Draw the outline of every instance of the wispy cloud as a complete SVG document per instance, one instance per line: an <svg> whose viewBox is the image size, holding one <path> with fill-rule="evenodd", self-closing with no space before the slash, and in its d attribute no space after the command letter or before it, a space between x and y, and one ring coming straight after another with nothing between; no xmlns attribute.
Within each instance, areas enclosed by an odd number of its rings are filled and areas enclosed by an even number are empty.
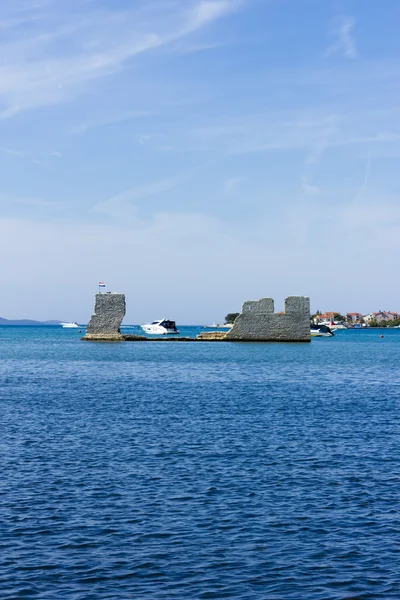
<svg viewBox="0 0 400 600"><path fill-rule="evenodd" d="M378 113L374 110L361 109L357 106L352 106L331 113L331 107L300 110L296 109L278 110L261 113L238 114L234 116L216 115L202 126L191 130L187 142L194 144L196 148L207 146L211 152L227 155L239 155L288 151L297 150L305 153L304 163L311 165L318 163L324 153L335 148L368 145L392 145L400 139L400 132L397 125L399 114L398 109L387 109Z"/></svg>
<svg viewBox="0 0 400 600"><path fill-rule="evenodd" d="M4 146L0 146L0 151L7 155L28 160L33 164L42 165L42 162L30 153L31 152L18 150ZM58 151L54 151L45 156L49 156L60 159L64 156Z"/></svg>
<svg viewBox="0 0 400 600"><path fill-rule="evenodd" d="M194 5L188 16L186 27L182 30L188 33L189 32L194 31L226 15L239 8L239 6L244 4L243 0L204 0Z"/></svg>
<svg viewBox="0 0 400 600"><path fill-rule="evenodd" d="M104 10L90 5L90 11L85 7L86 3L72 3L72 7L39 4L25 5L24 18L31 18L33 22L29 36L23 27L13 26L13 20L22 4L20 0L15 2L14 15L0 7L0 20L9 18L9 34L0 45L2 60L0 68L0 117L5 120L25 109L65 102L87 91L91 82L119 72L128 67L129 61L142 54L170 44L186 37L221 19L242 6L244 0L189 0L185 3L166 0L162 4L156 0L141 0L129 9Z"/></svg>
<svg viewBox="0 0 400 600"><path fill-rule="evenodd" d="M0 147L0 151L12 156L20 157L24 157L25 155L24 153L11 148L5 147Z"/></svg>
<svg viewBox="0 0 400 600"><path fill-rule="evenodd" d="M135 119L138 119L151 116L152 113L150 111L140 110L134 111L123 111L119 114L110 115L94 120L84 122L77 125L72 128L70 133L74 135L82 134L94 128L101 127L121 123Z"/></svg>
<svg viewBox="0 0 400 600"><path fill-rule="evenodd" d="M62 203L58 201L51 201L36 197L18 195L0 190L0 205L9 207L14 206L20 206L36 208L43 208L47 209L47 215L49 210L58 210L63 207Z"/></svg>
<svg viewBox="0 0 400 600"><path fill-rule="evenodd" d="M371 169L372 161L372 151L370 146L367 159L365 172L363 181L361 186L354 198L353 201L354 203L359 201L364 194L367 189L368 186Z"/></svg>
<svg viewBox="0 0 400 600"><path fill-rule="evenodd" d="M233 178L228 178L224 183L224 190L225 194L229 195L233 193L237 190L241 183L245 181L245 177L231 177Z"/></svg>
<svg viewBox="0 0 400 600"><path fill-rule="evenodd" d="M353 59L357 58L358 54L356 41L353 32L356 22L354 17L343 16L335 20L331 30L331 34L334 38L333 42L326 51L325 55L328 56L336 54L343 56L349 59Z"/></svg>
<svg viewBox="0 0 400 600"><path fill-rule="evenodd" d="M134 201L140 201L152 196L166 192L174 188L178 183L180 179L171 177L166 179L135 187L119 193L108 199L93 206L92 211L105 214L114 217L121 217L125 219L128 215L135 216L137 209Z"/></svg>
<svg viewBox="0 0 400 600"><path fill-rule="evenodd" d="M201 52L213 50L219 48L224 48L227 44L222 42L214 41L215 42L193 43L180 43L176 45L176 49L178 53L183 54L188 54Z"/></svg>
<svg viewBox="0 0 400 600"><path fill-rule="evenodd" d="M319 187L315 185L312 185L304 175L302 178L302 189L305 194L310 195L318 195L322 192L321 191Z"/></svg>
<svg viewBox="0 0 400 600"><path fill-rule="evenodd" d="M305 111L293 110L291 111L278 111L227 117L219 116L216 122L208 126L196 129L191 132L198 142L212 140L214 149L220 149L231 155L300 149L310 151L308 160L312 162L317 160L317 156L329 143L331 144L342 138L342 124L343 118L336 115L324 114L320 111ZM331 132L328 136L327 129Z"/></svg>
<svg viewBox="0 0 400 600"><path fill-rule="evenodd" d="M332 24L331 38L310 36L310 27L326 31L325 12L314 13L315 2L292 2L289 22L284 11L270 11L271 1L257 0L0 0L0 95L1 131L0 166L2 174L0 249L8 257L1 276L8 291L3 310L25 310L26 294L20 292L32 280L32 316L40 317L52 302L56 318L71 311L71 319L85 319L92 306L92 283L101 278L135 298L133 320L169 313L158 305L170 296L170 306L180 318L216 320L217 300L222 311L238 309L244 297L260 297L268 291L259 275L271 253L281 257L269 266L268 285L282 298L286 292L311 295L320 308L327 301L345 309L351 293L371 311L379 294L398 293L398 288L386 286L400 242L400 205L396 161L400 156L398 49L363 39L364 54L354 16L343 17ZM391 30L390 11L363 12L363 32L373 29L378 37ZM343 274L343 262L359 264L359 286L352 285L353 274ZM195 285L202 278L212 282L213 302L210 310L210 287ZM320 227L321 214L336 221L334 227ZM66 260L71 277L67 280L57 265ZM372 289L367 275L373 269L379 282ZM322 274L318 281L310 270L310 263ZM45 292L50 301L44 305L37 291ZM137 287L138 278L147 281L144 292ZM174 270L159 269L160 264L174 264ZM152 282L147 274L154 271L160 275ZM241 8L248 7L244 24ZM287 30L297 23L289 40ZM282 274L282 262L291 266ZM24 198L28 185L32 198ZM306 47L301 55L292 49ZM328 59L320 60L326 47ZM135 272L135 281L125 274ZM221 280L221 263L226 277Z"/></svg>

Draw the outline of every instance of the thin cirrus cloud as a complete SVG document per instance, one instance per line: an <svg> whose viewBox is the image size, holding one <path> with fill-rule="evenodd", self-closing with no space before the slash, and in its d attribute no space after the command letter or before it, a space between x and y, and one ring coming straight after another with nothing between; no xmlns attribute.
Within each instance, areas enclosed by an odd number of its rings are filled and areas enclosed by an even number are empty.
<svg viewBox="0 0 400 600"><path fill-rule="evenodd" d="M2 272L5 287L14 291L3 316L11 316L20 295L16 291L25 277L33 276L32 290L44 290L55 306L52 315L39 299L30 317L59 318L75 303L71 320L85 319L92 303L92 283L100 278L133 296L138 290L132 274L142 276L147 288L135 306L146 320L150 297L155 314L162 313L159 277L149 291L148 274L163 264L172 265L177 277L170 286L170 268L164 271L174 311L195 323L202 310L205 320L217 320L215 301L207 303L210 285L199 301L199 281L212 281L212 290L220 295L221 317L248 297L309 293L319 309L332 303L342 310L375 310L391 276L400 237L397 166L399 156L398 59L400 44L395 38L386 41L383 32L396 29L388 14L376 7L363 12L361 0L354 1L354 15L337 18L322 44L314 29L327 32L332 14L328 3L322 3L319 12L309 0L294 1L289 14L282 2L259 0L16 0L0 3L0 131L1 204L5 218L0 219L0 246L10 258ZM66 255L71 265L68 283L58 267ZM358 264L357 286L352 272L343 273L343 264ZM348 292L353 289L357 305L348 305ZM373 271L378 279L371 291L369 274ZM271 263L269 256L278 255L281 260ZM323 274L317 281L309 270ZM396 0L386 0L394 9ZM54 272L60 283L54 286Z"/></svg>
<svg viewBox="0 0 400 600"><path fill-rule="evenodd" d="M95 204L92 208L92 212L102 213L105 215L118 219L126 219L128 215L136 218L137 210L135 203L155 195L161 194L170 190L178 185L179 179L175 177L171 177L163 180L153 182L123 191L104 201Z"/></svg>
<svg viewBox="0 0 400 600"><path fill-rule="evenodd" d="M302 179L302 189L305 194L310 195L318 195L322 192L318 186L311 184L305 176L303 176Z"/></svg>
<svg viewBox="0 0 400 600"><path fill-rule="evenodd" d="M307 164L317 164L328 150L343 147L374 145L393 147L400 138L400 133L397 123L399 114L397 108L389 107L379 112L354 105L343 106L335 112L331 112L331 107L300 110L291 108L260 113L239 114L227 117L222 115L210 120L201 127L193 129L190 133L192 143L203 147L212 146L212 151L230 156L265 153L282 153L294 150L305 154L303 161ZM358 93L367 86L360 80L360 86L356 88Z"/></svg>
<svg viewBox="0 0 400 600"><path fill-rule="evenodd" d="M335 20L330 35L334 37L333 43L328 48L325 53L325 56L339 55L349 59L353 59L357 58L358 54L356 40L353 34L354 27L356 22L354 17L344 16L346 17L341 17Z"/></svg>
<svg viewBox="0 0 400 600"><path fill-rule="evenodd" d="M70 131L71 135L77 135L85 133L90 130L93 129L110 125L114 125L128 121L145 117L150 117L153 113L146 110L138 110L134 111L130 110L131 111L123 111L118 114L112 114L105 117L94 120L86 121L72 127Z"/></svg>
<svg viewBox="0 0 400 600"><path fill-rule="evenodd" d="M5 147L0 147L0 151L7 154L11 156L22 157L26 156L25 155L24 152L19 151L11 148Z"/></svg>
<svg viewBox="0 0 400 600"><path fill-rule="evenodd" d="M24 28L17 28L12 18L3 15L2 11L9 13L11 9L0 9L0 18L5 24L6 34L1 45L2 61L0 68L0 118L7 119L24 110L64 102L74 98L84 91L89 82L120 72L126 67L128 61L139 55L180 40L239 9L247 0L189 0L185 3L167 0L162 4L155 0L137 4L134 8L122 10L96 9L94 4L81 7L62 2L57 5L53 2L34 4L23 4L26 20L31 16L33 24L28 36ZM16 13L22 5L17 2Z"/></svg>
<svg viewBox="0 0 400 600"><path fill-rule="evenodd" d="M245 178L243 177L233 177L226 179L224 182L224 193L228 195L230 195L237 191L241 184L245 182Z"/></svg>

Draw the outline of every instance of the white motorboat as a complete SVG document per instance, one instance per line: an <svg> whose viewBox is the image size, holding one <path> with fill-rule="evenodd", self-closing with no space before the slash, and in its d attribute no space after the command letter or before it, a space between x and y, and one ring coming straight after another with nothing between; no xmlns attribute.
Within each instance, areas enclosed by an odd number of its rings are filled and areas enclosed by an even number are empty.
<svg viewBox="0 0 400 600"><path fill-rule="evenodd" d="M311 325L310 331L311 335L311 337L331 337L335 335L327 325Z"/></svg>
<svg viewBox="0 0 400 600"><path fill-rule="evenodd" d="M64 328L77 328L80 326L75 322L69 322L71 323L64 322L60 322L60 325Z"/></svg>
<svg viewBox="0 0 400 600"><path fill-rule="evenodd" d="M160 319L162 320L157 320L147 324L140 326L146 333L154 335L179 334L179 332L176 327L175 321L172 321L168 319Z"/></svg>
<svg viewBox="0 0 400 600"><path fill-rule="evenodd" d="M231 329L233 326L233 324L226 324L228 323L222 324L218 324L214 322L210 325L205 325L204 328L213 329Z"/></svg>

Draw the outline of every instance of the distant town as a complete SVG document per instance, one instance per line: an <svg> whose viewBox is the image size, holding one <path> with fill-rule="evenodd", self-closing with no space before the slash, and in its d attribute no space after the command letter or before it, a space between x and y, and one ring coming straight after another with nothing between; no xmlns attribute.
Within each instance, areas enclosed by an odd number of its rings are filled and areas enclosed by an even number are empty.
<svg viewBox="0 0 400 600"><path fill-rule="evenodd" d="M379 311L364 315L357 312L351 312L344 315L338 312L328 312L322 313L318 311L310 317L314 324L335 325L341 325L347 328L376 327L396 327L400 326L400 316L397 312L389 311Z"/></svg>

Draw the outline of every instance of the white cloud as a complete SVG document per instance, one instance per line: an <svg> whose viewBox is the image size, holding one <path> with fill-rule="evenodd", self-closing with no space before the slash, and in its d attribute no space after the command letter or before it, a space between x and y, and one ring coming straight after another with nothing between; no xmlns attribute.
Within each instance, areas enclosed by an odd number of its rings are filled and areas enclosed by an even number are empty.
<svg viewBox="0 0 400 600"><path fill-rule="evenodd" d="M194 6L189 15L187 20L187 24L184 30L186 32L194 31L230 13L239 7L239 5L244 3L237 0L203 0Z"/></svg>
<svg viewBox="0 0 400 600"><path fill-rule="evenodd" d="M75 6L49 4L25 5L25 9L37 22L30 37L26 35L26 31L15 26L15 31L10 20L11 34L0 45L2 59L0 69L0 119L10 118L22 110L65 102L88 90L91 82L118 72L125 68L130 60L144 53L172 43L200 30L237 9L243 2L236 0L189 0L185 3L166 0L162 5L155 0L142 0L129 9L108 11L91 6L85 11L85 3ZM0 20L7 11L3 5L0 9ZM16 4L15 13L21 5L20 0Z"/></svg>
<svg viewBox="0 0 400 600"><path fill-rule="evenodd" d="M397 124L399 117L399 109L389 108L377 114L375 110L370 110L356 106L349 106L331 113L331 107L299 110L300 109L273 110L263 113L243 113L228 117L218 113L202 126L189 131L189 137L186 142L190 148L208 147L212 152L228 155L252 154L292 150L298 150L305 153L305 164L317 164L325 152L332 148L368 145L393 145L400 140L400 131Z"/></svg>
<svg viewBox="0 0 400 600"><path fill-rule="evenodd" d="M353 202L356 202L360 200L366 191L368 186L371 169L372 161L372 155L371 146L369 149L366 165L365 173L363 182L354 199Z"/></svg>
<svg viewBox="0 0 400 600"><path fill-rule="evenodd" d="M233 178L228 178L224 183L224 193L228 195L233 193L237 190L241 183L245 181L245 177L231 177Z"/></svg>
<svg viewBox="0 0 400 600"><path fill-rule="evenodd" d="M20 196L16 194L0 190L0 204L4 213L5 208L15 207L22 206L41 209L42 208L48 209L53 210L58 210L63 207L63 203L56 201L49 201L38 197L28 196ZM48 214L48 210L46 211Z"/></svg>
<svg viewBox="0 0 400 600"><path fill-rule="evenodd" d="M302 178L302 188L305 193L305 194L312 195L318 195L322 192L318 186L310 184L308 180L304 175Z"/></svg>
<svg viewBox="0 0 400 600"><path fill-rule="evenodd" d="M55 311L47 316L84 320L83 309L92 309L92 283L104 278L112 287L126 291L133 321L154 316L136 313L138 307L164 315L162 301L167 298L174 317L192 319L218 320L218 315L208 311L221 306L221 318L246 298L293 293L310 294L315 301L346 302L352 289L374 307L372 295L384 285L368 290L370 270L383 279L392 273L397 239L400 223L395 203L381 198L396 186L394 161L380 161L381 153L399 156L398 64L390 61L325 61L320 68L299 65L297 55L274 67L262 61L272 44L281 42L279 31L271 38L266 34L259 46L240 38L241 49L252 52L252 65L236 63L237 69L224 69L227 52L209 66L213 56L182 56L183 52L197 51L225 43L230 32L214 26L245 3L223 0L136 0L132 2L73 0L44 0L40 2L16 0L0 3L1 36L0 111L5 119L23 110L60 104L57 110L44 110L1 125L3 134L0 152L6 170L3 186L23 196L27 178L32 178L31 190L45 198L0 199L4 214L25 215L26 219L0 220L0 248L12 258L5 268L4 283L10 291L9 306L23 306L25 279L34 278L32 292L44 289ZM355 58L354 20L339 21L328 54ZM357 264L360 286L352 286L354 273L333 272L344 264ZM19 155L26 166L26 177L19 181L14 172ZM32 293L32 317L41 316L40 295ZM65 284L60 265L66 255L72 280ZM149 284L147 275L163 265L162 279ZM374 158L373 182L366 153L371 146ZM310 275L310 264L323 275L317 280ZM91 133L84 140L63 135ZM65 104L85 94L85 98L68 108ZM43 161L42 168L33 168L31 160ZM90 131L114 123L122 126ZM180 212L182 206L193 208L193 213ZM374 200L373 183L380 191ZM271 265L271 254L281 257ZM240 30L238 19L231 32ZM160 212L149 217L153 206ZM340 282L333 290L330 279ZM62 205L49 201L61 197ZM194 176L193 165L202 165Z"/></svg>
<svg viewBox="0 0 400 600"><path fill-rule="evenodd" d="M5 147L0 147L0 151L1 151L9 155L19 157L24 157L25 155L24 153L11 148Z"/></svg>
<svg viewBox="0 0 400 600"><path fill-rule="evenodd" d="M8 147L3 146L0 147L0 151L8 155L16 157L29 159L32 164L38 164L36 165L42 164L38 159L31 156L29 152L25 151L16 150ZM64 156L60 152L54 151L50 152L50 156L61 159Z"/></svg>
<svg viewBox="0 0 400 600"><path fill-rule="evenodd" d="M331 35L335 38L333 42L326 51L325 55L328 56L338 54L350 59L355 59L358 55L356 42L355 38L352 34L356 22L354 17L342 17L336 20L331 32Z"/></svg>
<svg viewBox="0 0 400 600"><path fill-rule="evenodd" d="M205 42L203 43L180 43L176 45L176 49L178 53L184 54L188 54L207 51L212 50L223 47L227 45L226 43L218 42Z"/></svg>
<svg viewBox="0 0 400 600"><path fill-rule="evenodd" d="M172 312L180 322L208 321L214 317L213 311L227 311L222 297L230 287L220 275L220 268L216 263L216 257L223 257L225 252L229 252L233 267L224 267L225 272L234 271L233 264L240 264L241 241L225 231L225 224L205 214L197 213L160 213L145 221L113 224L37 221L33 223L23 219L0 219L0 251L8 254L7 274L3 269L3 285L10 286L8 313L0 315L8 317L29 316L33 318L66 318L86 322L92 309L96 282L102 279L112 288L126 293L128 302L128 322L143 322L157 314ZM197 286L202 276L215 283L211 295L209 286ZM28 284L31 292L28 306L23 292ZM230 301L240 306L242 299L239 294L239 301L230 296ZM65 271L72 271L66 280ZM26 242L23 247L20 242L21 237ZM207 300L213 296L212 306ZM149 273L154 273L156 277L149 277ZM26 253L27 245L32 250ZM40 300L45 295L46 303Z"/></svg>
<svg viewBox="0 0 400 600"><path fill-rule="evenodd" d="M123 111L118 114L108 115L97 119L84 122L73 127L70 132L71 134L76 135L82 134L94 128L121 123L127 121L151 116L152 112L145 110L129 110L127 111Z"/></svg>
<svg viewBox="0 0 400 600"><path fill-rule="evenodd" d="M336 305L339 310L348 310L349 304L362 312L374 310L381 302L394 306L397 299L396 288L385 285L392 274L399 245L400 216L398 199L379 198L379 203L371 199L354 203L330 220L331 206L315 204L312 198L287 207L283 203L278 215L270 214L253 222L250 229L198 212L158 213L145 220L85 224L66 219L29 222L25 219L0 219L0 252L9 257L2 273L3 286L7 289L7 317L60 318L85 322L90 315L97 281L104 280L113 289L127 293L128 321L136 323L170 312L179 323L203 323L222 318L229 311L239 309L244 300L271 295L278 301L289 294L310 294L314 306ZM357 264L357 286L354 286L354 272L343 270L343 264ZM26 287L30 288L29 307L26 303ZM374 271L374 287L370 282L370 270ZM279 256L279 261L269 261L270 255ZM296 239L296 252L288 241ZM281 268L290 263L290 271ZM331 286L336 279L341 285ZM321 228L321 213L325 222Z"/></svg>
<svg viewBox="0 0 400 600"><path fill-rule="evenodd" d="M133 202L140 201L144 199L173 189L178 183L180 179L171 177L166 179L139 186L123 191L104 201L97 203L92 207L92 211L105 214L118 219L126 220L130 218L136 218L137 209Z"/></svg>

